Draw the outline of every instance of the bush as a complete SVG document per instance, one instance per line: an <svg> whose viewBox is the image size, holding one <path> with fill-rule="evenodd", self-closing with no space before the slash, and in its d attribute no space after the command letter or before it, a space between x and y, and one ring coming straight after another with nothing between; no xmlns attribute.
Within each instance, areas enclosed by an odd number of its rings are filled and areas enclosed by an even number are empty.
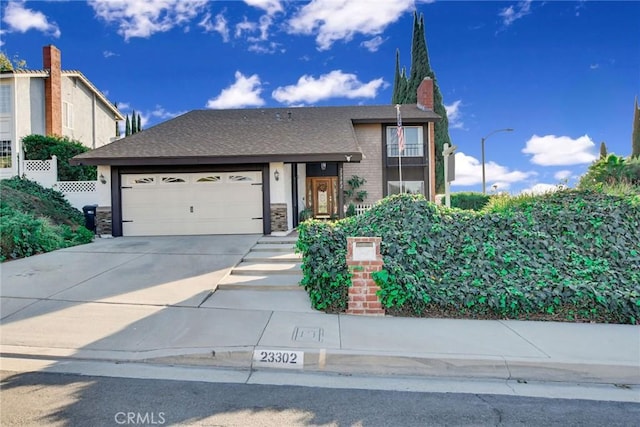
<svg viewBox="0 0 640 427"><path fill-rule="evenodd" d="M581 177L578 186L581 189L594 189L599 190L605 185L615 185L620 183L627 184L636 187L636 191L640 193L640 158L626 158L618 156L614 154L610 154L605 157L597 160L589 167L587 173Z"/></svg>
<svg viewBox="0 0 640 427"><path fill-rule="evenodd" d="M25 179L13 178L0 181L0 190L2 194L0 201L0 261L25 257L62 248L92 242L94 233L84 227L84 215L69 204L61 193L51 189L46 189L34 182Z"/></svg>
<svg viewBox="0 0 640 427"><path fill-rule="evenodd" d="M458 192L450 194L451 207L466 210L481 210L490 200L491 196L484 194L480 193L468 192Z"/></svg>
<svg viewBox="0 0 640 427"><path fill-rule="evenodd" d="M400 195L387 198L362 215L332 223L306 222L299 227L298 249L303 253L303 285L310 294L315 308L328 311L345 310L349 278L345 257L347 236L381 236L384 270L374 276L380 287L379 297L390 314L418 316L444 315L458 317L495 318L540 318L558 320L581 320L638 324L640 320L640 206L634 198L613 196L595 192L571 190L535 196L526 196L488 208L481 212L448 210L428 202L420 196Z"/></svg>
<svg viewBox="0 0 640 427"><path fill-rule="evenodd" d="M74 140L70 140L66 137L58 137L38 135L37 134L25 136L22 140L25 154L25 158L31 160L46 160L51 159L53 155L57 156L58 178L59 181L91 181L97 179L97 170L96 166L71 166L68 160L77 155L90 150L79 142Z"/></svg>

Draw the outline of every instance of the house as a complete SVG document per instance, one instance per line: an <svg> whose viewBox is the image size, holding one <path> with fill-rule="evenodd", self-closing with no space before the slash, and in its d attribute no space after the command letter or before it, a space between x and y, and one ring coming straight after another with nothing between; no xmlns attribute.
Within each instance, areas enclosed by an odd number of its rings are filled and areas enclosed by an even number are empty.
<svg viewBox="0 0 640 427"><path fill-rule="evenodd" d="M21 163L24 159L21 143L22 137L33 134L65 136L77 140L89 148L98 148L115 140L117 121L125 119L118 110L79 70L67 71L61 69L61 53L54 45L43 46L43 70L21 70L1 71L0 76L0 178L7 178L22 174L24 170Z"/></svg>
<svg viewBox="0 0 640 427"><path fill-rule="evenodd" d="M405 150L399 159L396 107L392 105L378 106L314 107L221 110L195 110L125 138L72 158L74 164L97 165L100 178L98 215L99 233L117 236L257 233L270 234L286 233L297 226L299 213L306 208L311 209L315 218L343 217L348 202L343 193L347 180L354 175L367 180L363 188L368 192L367 202L374 202L386 196L400 191L399 161L402 165L402 190L420 193L434 201L435 196L434 123L440 118L433 110L433 82L427 77L418 88L418 104L400 106L405 134Z"/></svg>

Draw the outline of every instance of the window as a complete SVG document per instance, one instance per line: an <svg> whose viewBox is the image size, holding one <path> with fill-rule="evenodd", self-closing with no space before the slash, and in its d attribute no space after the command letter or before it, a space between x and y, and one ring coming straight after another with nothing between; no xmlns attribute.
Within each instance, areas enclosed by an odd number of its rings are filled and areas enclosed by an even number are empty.
<svg viewBox="0 0 640 427"><path fill-rule="evenodd" d="M423 128L420 126L403 126L404 132L405 149L402 154L403 157L424 157L424 149ZM387 157L398 157L398 145L397 126L389 126L387 129Z"/></svg>
<svg viewBox="0 0 640 427"><path fill-rule="evenodd" d="M0 86L0 114L11 114L11 89L10 85L4 84Z"/></svg>
<svg viewBox="0 0 640 427"><path fill-rule="evenodd" d="M73 105L67 102L63 102L63 110L62 114L63 126L67 128L72 129L73 127Z"/></svg>
<svg viewBox="0 0 640 427"><path fill-rule="evenodd" d="M12 145L10 140L0 140L0 168L10 168L12 165Z"/></svg>
<svg viewBox="0 0 640 427"><path fill-rule="evenodd" d="M420 194L424 195L424 181L402 181L402 187L403 193L414 194ZM399 194L400 192L400 181L389 181L387 185L388 195Z"/></svg>

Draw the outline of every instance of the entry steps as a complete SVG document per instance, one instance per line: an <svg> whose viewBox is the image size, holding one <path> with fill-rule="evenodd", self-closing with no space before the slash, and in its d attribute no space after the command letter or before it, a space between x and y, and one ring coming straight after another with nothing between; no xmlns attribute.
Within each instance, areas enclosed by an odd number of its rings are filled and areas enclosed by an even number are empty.
<svg viewBox="0 0 640 427"><path fill-rule="evenodd" d="M258 240L257 244L246 254L238 265L218 284L217 288L221 290L239 289L252 290L296 290L304 292L303 288L298 285L302 278L301 263L301 255L295 253L295 244L298 237L277 237L265 236Z"/></svg>

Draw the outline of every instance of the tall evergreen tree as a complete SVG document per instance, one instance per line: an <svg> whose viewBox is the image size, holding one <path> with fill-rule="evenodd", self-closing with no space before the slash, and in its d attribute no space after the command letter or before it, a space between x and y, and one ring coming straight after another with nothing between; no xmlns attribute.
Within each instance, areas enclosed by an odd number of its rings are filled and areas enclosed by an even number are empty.
<svg viewBox="0 0 640 427"><path fill-rule="evenodd" d="M631 157L636 158L640 158L640 108L638 105L638 101L637 97L635 98L634 113L633 127L632 136L632 152Z"/></svg>
<svg viewBox="0 0 640 427"><path fill-rule="evenodd" d="M137 121L137 130L138 132L142 131L141 118L140 114L138 112Z"/></svg>
<svg viewBox="0 0 640 427"><path fill-rule="evenodd" d="M125 137L131 135L131 127L130 122L129 115L126 115L125 128Z"/></svg>
<svg viewBox="0 0 640 427"><path fill-rule="evenodd" d="M604 159L607 157L608 153L607 146L606 148L606 144L603 140L600 145L600 159Z"/></svg>
<svg viewBox="0 0 640 427"><path fill-rule="evenodd" d="M440 193L444 192L444 159L441 154L445 143L451 144L448 128L448 120L446 110L443 103L443 98L438 85L435 73L431 68L429 59L424 26L424 16L419 16L415 11L412 44L412 53L410 73L408 79L403 69L397 84L394 83L394 92L392 96L392 102L402 104L412 104L417 102L417 88L425 77L429 77L433 80L434 92L434 111L442 117L435 125L435 138L436 192ZM396 56L396 76L400 71L399 52Z"/></svg>
<svg viewBox="0 0 640 427"><path fill-rule="evenodd" d="M136 114L135 110L132 111L131 122L131 133L133 134L137 133L137 123Z"/></svg>

